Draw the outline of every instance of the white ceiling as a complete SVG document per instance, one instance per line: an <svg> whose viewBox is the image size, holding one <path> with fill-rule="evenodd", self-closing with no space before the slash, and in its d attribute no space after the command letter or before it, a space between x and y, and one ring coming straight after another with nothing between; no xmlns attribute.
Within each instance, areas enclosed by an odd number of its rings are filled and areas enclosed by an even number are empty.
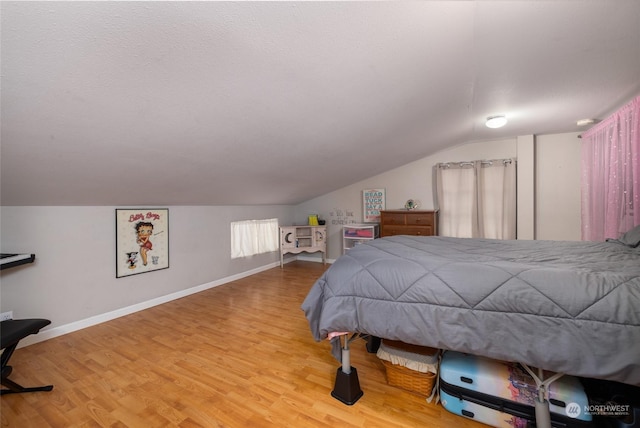
<svg viewBox="0 0 640 428"><path fill-rule="evenodd" d="M600 1L251 2L1 2L1 205L217 205L298 203L426 156L452 145L524 135L579 131L577 119L605 117L640 93L640 0ZM506 112L510 123L500 130L490 130L482 124L487 116Z"/></svg>

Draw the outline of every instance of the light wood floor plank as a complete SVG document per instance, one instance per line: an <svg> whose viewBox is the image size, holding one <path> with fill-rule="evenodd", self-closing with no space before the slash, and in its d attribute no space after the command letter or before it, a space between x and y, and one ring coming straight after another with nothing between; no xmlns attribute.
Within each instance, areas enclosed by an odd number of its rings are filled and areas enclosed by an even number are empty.
<svg viewBox="0 0 640 428"><path fill-rule="evenodd" d="M314 342L300 306L310 288L326 267L320 264L298 261L193 295L111 321L17 350L11 360L14 381L26 385L54 384L54 391L6 395L1 398L0 421L2 427L30 428L63 427L344 427L440 427L479 428L485 426L448 413L439 405L426 403L425 398L390 386L386 383L384 367L375 355L366 352L364 340L352 344L352 363L357 369L364 395L354 406L347 406L330 396L339 362L331 356L329 344Z"/></svg>

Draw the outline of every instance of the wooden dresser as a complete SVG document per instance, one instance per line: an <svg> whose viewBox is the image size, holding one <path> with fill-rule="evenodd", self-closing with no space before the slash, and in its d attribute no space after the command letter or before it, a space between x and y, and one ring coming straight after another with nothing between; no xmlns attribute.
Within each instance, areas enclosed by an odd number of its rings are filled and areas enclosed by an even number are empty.
<svg viewBox="0 0 640 428"><path fill-rule="evenodd" d="M380 237L396 235L430 236L437 235L437 211L426 211L392 210L381 211L380 228Z"/></svg>

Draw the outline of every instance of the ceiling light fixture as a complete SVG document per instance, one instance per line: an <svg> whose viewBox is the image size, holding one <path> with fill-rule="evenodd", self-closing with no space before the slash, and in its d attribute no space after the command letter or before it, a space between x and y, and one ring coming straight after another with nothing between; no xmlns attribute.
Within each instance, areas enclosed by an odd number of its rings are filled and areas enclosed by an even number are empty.
<svg viewBox="0 0 640 428"><path fill-rule="evenodd" d="M503 126L507 123L507 118L503 115L497 115L495 116L491 116L487 118L486 122L486 126L490 128L499 128Z"/></svg>
<svg viewBox="0 0 640 428"><path fill-rule="evenodd" d="M578 126L585 126L593 124L594 124L598 121L596 119L592 119L590 118L588 119L582 119L577 121L576 124Z"/></svg>

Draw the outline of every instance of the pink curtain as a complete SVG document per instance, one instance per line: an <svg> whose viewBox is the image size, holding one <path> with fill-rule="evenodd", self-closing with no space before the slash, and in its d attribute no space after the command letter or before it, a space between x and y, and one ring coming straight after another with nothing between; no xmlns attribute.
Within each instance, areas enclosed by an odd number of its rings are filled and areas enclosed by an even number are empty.
<svg viewBox="0 0 640 428"><path fill-rule="evenodd" d="M598 124L582 135L582 240L601 241L608 238L618 239L621 234L640 224L640 95L610 117Z"/></svg>

